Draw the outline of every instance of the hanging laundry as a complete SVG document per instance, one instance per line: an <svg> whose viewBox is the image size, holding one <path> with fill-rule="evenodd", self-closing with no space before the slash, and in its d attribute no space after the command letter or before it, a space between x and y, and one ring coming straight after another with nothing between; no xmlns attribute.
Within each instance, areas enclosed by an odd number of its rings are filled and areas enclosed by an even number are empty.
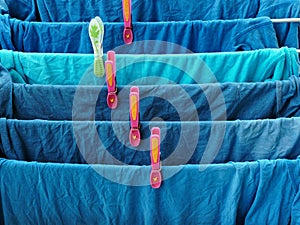
<svg viewBox="0 0 300 225"><path fill-rule="evenodd" d="M142 1L132 0L132 8L133 6L132 18L134 22L182 21L185 20L220 20L241 19L254 18L266 16L272 19L281 18L299 18L300 14L300 0L279 0L275 1L265 0L245 1L241 0L229 1L212 1L198 1L192 0L187 5L185 1L177 1L171 0L157 1L150 0ZM1 14L9 14L12 18L16 18L21 20L51 22L87 22L96 16L100 15L104 22L122 22L122 5L120 1L103 0L90 2L78 1L61 2L57 0L53 1L39 0L34 1L30 0L25 1L15 0L8 0L5 2L0 2ZM283 24L274 24L280 47L286 46L299 48L300 42L299 24L295 23L287 23Z"/></svg>
<svg viewBox="0 0 300 225"><path fill-rule="evenodd" d="M269 17L273 19L278 18L298 18L300 14L300 4L299 0L284 0L272 1L268 0L246 1L193 1L187 4L183 1L155 1L155 3L150 0L141 2L133 0L133 21L141 21L145 22L164 21L197 20L239 19L254 18L264 16ZM52 22L88 22L94 17L100 15L104 21L111 22L122 22L121 11L122 13L122 5L117 1L98 1L93 3L89 2L82 2L74 1L66 2L37 0L37 2L27 0L26 2L18 0L2 2L0 2L1 14L9 14L12 18L16 18L22 20ZM279 47L286 46L299 48L300 41L299 24L293 23L291 24L274 24L275 29L279 40Z"/></svg>
<svg viewBox="0 0 300 225"><path fill-rule="evenodd" d="M294 49L282 48L280 49L265 49L252 51L225 53L211 53L167 55L138 55L116 54L117 74L116 78L118 85L126 85L132 82L137 82L137 85L146 84L166 84L171 82L181 84L205 83L218 82L257 82L269 80L279 80L288 79L289 76L294 75L298 76L299 66L298 54ZM57 85L103 85L104 81L95 77L93 65L94 59L92 54L63 54L41 53L26 53L3 50L0 50L0 63L10 72L13 82L18 83L36 84ZM149 76L153 76L166 79L150 79ZM105 54L104 59L108 58Z"/></svg>
<svg viewBox="0 0 300 225"><path fill-rule="evenodd" d="M140 92L140 115L142 120L151 121L153 117L158 117L165 121L182 121L233 120L240 119L244 120L286 117L300 117L300 77L292 76L289 80L263 83L235 83L213 84L191 85L155 85L139 86ZM107 121L111 120L118 121L128 121L128 116L125 112L129 112L129 98L130 86L118 86L118 96L119 102L118 107L114 112L107 106L107 97L108 91L106 86L68 86L32 85L14 84L3 78L0 82L0 91L1 95L0 104L0 116L8 118L25 119L66 120L73 120L84 121L88 120Z"/></svg>
<svg viewBox="0 0 300 225"><path fill-rule="evenodd" d="M152 22L157 21L194 20L201 19L205 20L220 19L234 19L255 17L257 11L259 6L256 1L248 1L246 2L242 0L228 1L191 1L188 5L181 1L167 0L158 1L148 0L142 1L132 0L133 12L133 21L147 21ZM27 0L26 4L19 0L6 0L9 7L9 14L13 17L19 19L31 21L58 22L74 22L89 21L94 17L98 15L106 22L122 22L122 2L120 1L105 0L97 1L67 1L63 2L58 0L49 1L45 0L34 0L36 1ZM17 4L21 4L24 3L24 8L16 7Z"/></svg>
<svg viewBox="0 0 300 225"><path fill-rule="evenodd" d="M129 122L91 121L56 121L34 120L13 120L0 118L0 127L1 142L0 149L5 158L29 161L71 163L80 163L118 165L126 164L133 165L150 165L149 142L150 131L149 127L159 126L163 135L161 139L161 158L163 165L178 165L212 163L226 163L231 161L240 162L251 161L263 159L296 159L300 153L300 133L299 129L300 118L285 118L260 120L212 121L200 122L196 121L192 123L183 121L171 122L141 122L140 130L142 139L138 147L132 147L128 138L128 129Z"/></svg>
<svg viewBox="0 0 300 225"><path fill-rule="evenodd" d="M105 33L103 47L105 52L120 47L119 51L115 50L116 54L122 52L127 53L181 53L196 52L245 51L266 48L278 48L276 34L270 19L265 17L255 19L215 21L192 21L152 23L148 22L133 23L132 27L134 35L134 42L138 43L124 46L123 35L123 23L108 23L104 24ZM88 27L89 23L39 23L25 22L15 19L11 19L6 15L0 17L0 28L2 31L0 37L0 48L17 51L32 52L76 53L93 53L92 45L89 40ZM148 40L152 40L149 42L144 42Z"/></svg>
<svg viewBox="0 0 300 225"><path fill-rule="evenodd" d="M2 215L1 220L3 224L37 224L41 221L50 221L56 224L121 224L126 221L130 224L135 224L138 220L150 224L158 223L171 224L192 224L196 221L204 221L209 224L254 224L260 221L265 224L275 224L288 225L291 219L299 216L299 190L299 160L277 160L273 161L263 160L255 162L211 165L201 171L199 165L186 165L179 167L163 167L162 178L173 173L171 178L164 180L159 189L151 189L149 181L150 166L141 168L134 166L79 165L27 162L2 159L0 165L2 186L0 186ZM139 182L149 185L139 186L132 186ZM115 177L114 182L105 177ZM153 216L149 216L149 212L154 212Z"/></svg>
<svg viewBox="0 0 300 225"><path fill-rule="evenodd" d="M166 121L183 120L224 120L247 119L256 119L300 116L299 103L299 88L300 80L298 76L291 76L288 80L272 82L232 83L200 84L187 85L171 84L162 86L158 84L154 85L149 84L140 86L141 92L141 105L140 114L144 120L150 120L154 117L159 117ZM128 98L130 86L126 86L118 85L118 97L121 101L117 110L112 114L111 110L107 105L107 97L108 91L106 85L88 86L84 85L80 86L48 85L28 85L12 83L10 74L2 67L0 79L0 91L1 95L0 104L0 116L9 118L26 119L67 120L111 120L113 115L113 120L127 120L127 115L121 112L129 111L129 102ZM160 110L162 106L167 107L169 110ZM154 78L149 80L159 80L155 76ZM181 98L177 97L181 94Z"/></svg>
<svg viewBox="0 0 300 225"><path fill-rule="evenodd" d="M295 49L300 47L299 23L276 23L271 19L300 18L300 0L192 0L188 1L170 0L132 0L132 12L125 15L126 25L123 20L121 0L90 0L86 1L66 0L0 0L0 192L0 224L141 224L254 224L283 225L298 224L300 220L300 128L300 99L299 56ZM93 47L101 36L93 35L88 22L96 16L100 16L105 23L104 53L110 50L116 51L116 58L104 55L103 60L109 58L106 77L94 77L104 75L104 66L99 73L94 62ZM131 127L139 130L139 144L130 143L129 131ZM125 42L131 45L124 45L123 34L124 26L134 33L125 33ZM107 99L114 102L118 99L117 105L107 104ZM129 98L130 87L136 96ZM102 54L96 51L96 62Z"/></svg>
<svg viewBox="0 0 300 225"><path fill-rule="evenodd" d="M274 1L266 0L260 0L260 7L258 12L257 17L264 16L269 17L273 19L290 18L300 18L300 0L278 0ZM279 46L287 46L296 48L300 49L300 23L275 23L274 26L278 38Z"/></svg>

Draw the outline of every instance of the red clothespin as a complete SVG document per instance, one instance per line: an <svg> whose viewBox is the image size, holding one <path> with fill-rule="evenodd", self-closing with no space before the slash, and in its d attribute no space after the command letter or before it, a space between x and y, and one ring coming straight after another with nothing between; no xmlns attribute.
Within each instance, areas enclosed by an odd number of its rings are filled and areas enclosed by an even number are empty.
<svg viewBox="0 0 300 225"><path fill-rule="evenodd" d="M150 148L151 166L152 168L150 176L150 183L153 188L158 188L161 186L162 178L161 171L160 152L160 128L156 127L153 127L151 130L150 143Z"/></svg>
<svg viewBox="0 0 300 225"><path fill-rule="evenodd" d="M132 86L130 90L130 123L131 127L129 137L131 145L136 147L137 146L140 144L140 140L139 121L139 88L135 86Z"/></svg>
<svg viewBox="0 0 300 225"><path fill-rule="evenodd" d="M131 10L131 0L123 0L123 12L124 24L124 28L123 37L125 44L131 44L133 41L132 23Z"/></svg>
<svg viewBox="0 0 300 225"><path fill-rule="evenodd" d="M109 108L114 109L117 107L118 101L117 95L116 80L116 65L115 52L113 51L109 51L107 54L107 59L105 63L106 78L107 88L108 88L107 103Z"/></svg>

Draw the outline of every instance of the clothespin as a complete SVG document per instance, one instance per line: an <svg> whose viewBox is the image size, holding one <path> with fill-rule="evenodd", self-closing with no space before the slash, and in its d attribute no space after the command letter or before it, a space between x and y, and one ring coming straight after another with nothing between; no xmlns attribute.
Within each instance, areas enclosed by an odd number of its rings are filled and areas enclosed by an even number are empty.
<svg viewBox="0 0 300 225"><path fill-rule="evenodd" d="M107 54L107 59L105 63L106 78L107 88L108 88L107 103L109 108L114 109L117 107L118 101L117 95L116 80L116 65L115 52L113 51L109 51Z"/></svg>
<svg viewBox="0 0 300 225"><path fill-rule="evenodd" d="M124 28L123 37L125 44L131 44L133 41L132 23L131 10L131 0L123 0L123 12L124 24Z"/></svg>
<svg viewBox="0 0 300 225"><path fill-rule="evenodd" d="M135 86L132 86L130 90L130 123L131 127L130 131L129 138L131 145L136 147L137 146L140 144L140 140L139 121L139 88Z"/></svg>
<svg viewBox="0 0 300 225"><path fill-rule="evenodd" d="M156 127L153 127L151 130L150 143L150 152L151 162L151 166L150 183L153 188L158 188L161 186L162 178L161 171L160 152L160 128Z"/></svg>
<svg viewBox="0 0 300 225"><path fill-rule="evenodd" d="M93 47L95 60L94 58L94 74L98 77L102 77L104 74L103 53L103 45L104 29L104 25L100 17L96 16L98 17L96 17L90 21L89 28L89 36Z"/></svg>

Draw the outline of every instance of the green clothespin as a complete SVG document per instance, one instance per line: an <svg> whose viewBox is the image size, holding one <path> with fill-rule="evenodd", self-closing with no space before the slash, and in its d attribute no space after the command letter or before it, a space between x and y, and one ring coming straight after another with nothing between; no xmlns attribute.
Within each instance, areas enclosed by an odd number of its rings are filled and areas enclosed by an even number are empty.
<svg viewBox="0 0 300 225"><path fill-rule="evenodd" d="M94 60L94 72L95 76L100 77L104 76L105 71L104 67L103 56L103 45L104 29L104 25L100 17L96 16L98 17L96 17L90 21L89 28L89 34L91 42L93 47L95 59Z"/></svg>

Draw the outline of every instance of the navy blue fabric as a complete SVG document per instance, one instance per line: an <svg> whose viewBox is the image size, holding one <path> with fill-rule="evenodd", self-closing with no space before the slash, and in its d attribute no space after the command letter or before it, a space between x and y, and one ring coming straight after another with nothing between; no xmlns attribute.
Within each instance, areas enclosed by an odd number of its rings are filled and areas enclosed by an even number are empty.
<svg viewBox="0 0 300 225"><path fill-rule="evenodd" d="M40 21L39 14L39 10L38 12L36 2L35 0L1 0L0 3L1 1L5 1L5 3L7 8L8 9L0 14L9 14L11 17L20 19L21 20ZM46 13L45 10L44 13ZM48 14L51 12L47 13Z"/></svg>
<svg viewBox="0 0 300 225"><path fill-rule="evenodd" d="M128 164L133 165L150 165L149 142L150 128L156 126L160 127L162 136L161 143L161 157L164 165L175 165L192 164L237 162L252 161L262 159L296 159L300 153L300 118L281 118L273 120L258 120L207 122L161 122L157 121L147 122L141 122L140 127L142 140L138 147L132 147L129 142L129 135L130 127L129 122L61 121L27 120L8 120L3 117L0 121L1 152L9 159L45 162L76 163L92 163L114 165Z"/></svg>
<svg viewBox="0 0 300 225"><path fill-rule="evenodd" d="M134 41L156 40L156 42L142 43L135 45L124 46L123 35L123 23L106 23L103 47L105 52L120 46L119 52L128 53L183 53L188 52L186 49L193 52L209 52L250 50L266 48L278 48L277 38L271 21L266 17L261 18L244 20L212 21L195 21L173 22L147 23L133 23ZM29 52L82 53L92 53L92 46L88 34L88 23L51 23L25 22L10 18L5 15L0 17L0 28L2 31L0 35L0 48L9 50Z"/></svg>
<svg viewBox="0 0 300 225"><path fill-rule="evenodd" d="M46 224L124 224L139 224L142 220L143 224L164 224L168 225L191 224L273 224L288 225L292 219L299 218L299 203L295 202L299 194L299 160L281 160L271 161L265 160L249 163L233 163L217 165L211 165L201 171L202 167L195 165L182 166L181 170L169 179L163 181L161 188L157 190L153 189L148 185L142 186L124 185L120 183L125 180L129 183L138 180L144 180L149 182L150 167L121 166L85 165L78 165L26 162L1 159L0 169L1 216L1 224L38 224L42 222ZM176 171L179 167L163 167L162 171L163 177L167 174ZM114 182L99 174L116 177Z"/></svg>
<svg viewBox="0 0 300 225"><path fill-rule="evenodd" d="M292 76L289 80L269 82L243 83L224 83L193 85L151 85L139 86L140 92L140 114L141 120L150 121L154 118L158 117L166 121L230 120L243 119L241 120L286 117L300 117L300 77ZM8 118L25 119L68 120L99 120L128 121L128 116L125 112L129 112L129 98L130 86L118 86L118 97L119 101L118 108L114 110L109 109L106 102L107 92L107 88L102 86L40 85L12 84L8 73L2 73L0 85L0 92L2 97L0 100L0 116Z"/></svg>

